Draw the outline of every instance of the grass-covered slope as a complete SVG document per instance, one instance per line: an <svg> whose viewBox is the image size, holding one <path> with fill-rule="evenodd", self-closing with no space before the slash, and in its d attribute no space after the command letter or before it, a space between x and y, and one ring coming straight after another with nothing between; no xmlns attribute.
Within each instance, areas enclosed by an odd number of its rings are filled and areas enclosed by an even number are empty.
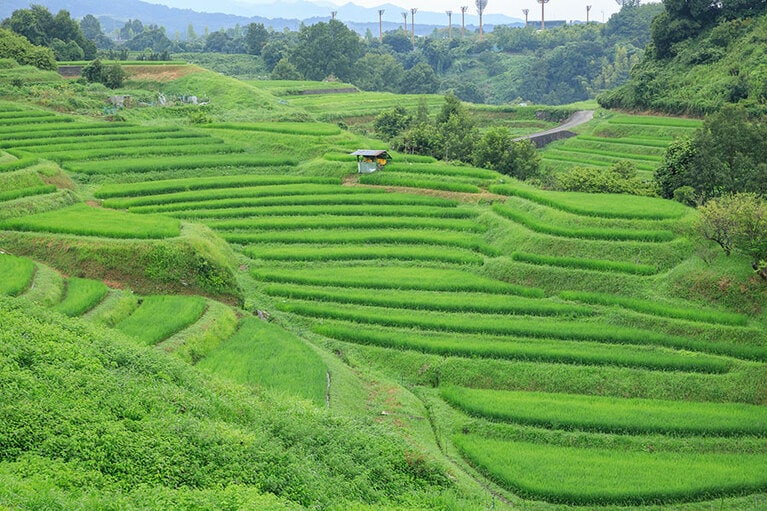
<svg viewBox="0 0 767 511"><path fill-rule="evenodd" d="M212 509L234 505L238 509L293 509L303 505L315 509L347 509L361 502L384 507L442 491L448 484L444 474L428 461L414 459L400 440L378 428L341 418L283 396L278 399L209 380L182 363L157 352L138 347L116 334L38 308L26 302L0 297L0 365L3 384L0 389L0 506L15 509L103 509L109 507L152 509Z"/></svg>
<svg viewBox="0 0 767 511"><path fill-rule="evenodd" d="M601 105L610 108L621 108L633 110L653 110L677 114L702 115L718 110L723 104L742 102L762 114L767 108L767 70L767 54L763 51L767 30L767 14L757 17L724 21L692 38L676 43L672 48L673 56L658 59L653 51L646 52L644 58L632 71L631 80L625 85L602 95L598 98Z"/></svg>

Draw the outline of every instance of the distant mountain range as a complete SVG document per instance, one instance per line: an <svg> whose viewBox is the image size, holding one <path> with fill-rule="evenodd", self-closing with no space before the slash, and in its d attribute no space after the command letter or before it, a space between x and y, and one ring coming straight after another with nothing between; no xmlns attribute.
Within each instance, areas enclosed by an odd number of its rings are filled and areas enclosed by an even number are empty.
<svg viewBox="0 0 767 511"><path fill-rule="evenodd" d="M32 3L48 7L54 14L64 8L76 19L89 14L96 16L101 22L105 32L110 33L116 28L121 28L128 19L140 19L145 25L154 24L165 27L168 36L172 38L177 31L183 39L189 25L193 26L197 33L203 33L205 28L212 31L246 25L252 22L261 23L276 30L298 30L301 24L312 24L330 19L332 11L337 11L336 18L362 35L369 29L376 35L378 30L378 9L384 9L383 24L384 31L395 30L402 25L402 13L407 10L391 3L372 8L366 8L350 3L340 6L325 2L310 2L301 0L254 4L247 4L231 0L218 0L215 9L223 12L212 13L209 0L164 0L169 5L183 5L187 8L172 7L136 0L121 0L117 2L107 2L103 0L1 0L0 5L0 20L9 17L14 10L29 8ZM419 35L428 35L436 28L447 27L447 14L423 11L416 14L415 32ZM517 26L525 24L523 20L490 13L483 18L487 30L498 24ZM467 12L466 24L467 30L474 30L479 18ZM453 27L461 27L460 11L453 14Z"/></svg>

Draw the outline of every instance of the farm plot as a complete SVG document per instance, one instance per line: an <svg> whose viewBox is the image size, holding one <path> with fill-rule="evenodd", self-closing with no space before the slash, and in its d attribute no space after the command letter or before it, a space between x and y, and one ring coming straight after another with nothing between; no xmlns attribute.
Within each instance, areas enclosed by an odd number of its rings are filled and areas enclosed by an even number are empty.
<svg viewBox="0 0 767 511"><path fill-rule="evenodd" d="M247 247L242 251L251 258L269 261L353 261L380 260L405 261L425 261L440 262L452 264L479 265L484 262L484 257L467 250L425 245L417 246L384 245L360 246L295 245Z"/></svg>
<svg viewBox="0 0 767 511"><path fill-rule="evenodd" d="M149 239L175 237L180 235L180 224L178 220L160 216L140 215L91 207L84 204L78 204L62 209L23 217L10 219L0 222L0 229L89 236L97 236L109 238L128 238Z"/></svg>
<svg viewBox="0 0 767 511"><path fill-rule="evenodd" d="M277 325L268 323L256 318L245 318L241 323L236 333L199 362L197 366L241 383L269 388L307 399L319 406L325 406L327 380L326 379L327 368L318 355L302 341Z"/></svg>
<svg viewBox="0 0 767 511"><path fill-rule="evenodd" d="M108 288L103 282L89 279L77 278L73 277L66 280L65 294L61 302L54 307L55 310L69 316L80 316L92 309L101 302L108 292Z"/></svg>
<svg viewBox="0 0 767 511"><path fill-rule="evenodd" d="M0 254L0 295L16 296L24 292L29 287L35 273L35 265L33 261L27 258L17 257L7 254Z"/></svg>
<svg viewBox="0 0 767 511"><path fill-rule="evenodd" d="M753 493L767 490L767 458L762 454L740 454L618 451L610 449L568 447L486 438L469 434L455 435L453 440L461 453L497 482L527 497L574 505L637 505L686 501L707 500L722 496Z"/></svg>
<svg viewBox="0 0 767 511"><path fill-rule="evenodd" d="M156 344L195 322L202 316L206 307L206 302L204 298L195 296L158 296L146 296L138 308L130 316L118 323L115 327L124 333L134 337L143 343L149 345Z"/></svg>

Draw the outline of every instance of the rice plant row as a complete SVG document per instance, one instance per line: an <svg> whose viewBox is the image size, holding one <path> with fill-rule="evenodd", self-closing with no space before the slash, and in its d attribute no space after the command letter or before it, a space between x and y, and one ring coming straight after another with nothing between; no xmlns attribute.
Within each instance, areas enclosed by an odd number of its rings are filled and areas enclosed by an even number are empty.
<svg viewBox="0 0 767 511"><path fill-rule="evenodd" d="M20 198L51 193L56 191L56 187L52 185L42 185L38 186L34 186L0 192L0 202L14 200Z"/></svg>
<svg viewBox="0 0 767 511"><path fill-rule="evenodd" d="M336 193L321 192L304 195L305 194L258 197L252 197L174 202L175 203L143 206L130 206L129 211L140 213L161 212L165 213L179 211L186 212L225 209L256 209L266 207L292 207L299 206L303 207L322 206L358 206L367 205L371 207L384 205L392 206L392 210L402 206L422 206L439 207L450 212L457 202L441 198L414 194L382 193L377 190L365 188L339 188Z"/></svg>
<svg viewBox="0 0 767 511"><path fill-rule="evenodd" d="M669 146L670 140L663 138L635 137L606 137L587 135L578 135L577 140L584 141L590 141L608 144L618 144L632 146L650 147L664 149Z"/></svg>
<svg viewBox="0 0 767 511"><path fill-rule="evenodd" d="M258 280L275 283L288 283L320 286L376 289L380 290L387 289L437 291L479 292L516 295L542 299L544 295L541 289L514 285L461 270L403 266L355 266L346 268L332 267L318 267L310 269L297 269L289 270L277 269L252 271L253 276Z"/></svg>
<svg viewBox="0 0 767 511"><path fill-rule="evenodd" d="M0 295L16 296L22 294L30 285L34 276L36 269L34 262L28 258L18 257L3 253L0 253Z"/></svg>
<svg viewBox="0 0 767 511"><path fill-rule="evenodd" d="M166 213L178 218L199 219L212 219L280 216L284 217L293 216L341 216L370 217L391 216L417 218L463 219L474 218L476 213L470 210L444 207L399 205L395 207L388 205L381 206L369 205L308 205L298 208L294 206L271 206L213 209L204 209L207 203L198 203L197 205L181 211Z"/></svg>
<svg viewBox="0 0 767 511"><path fill-rule="evenodd" d="M101 160L102 165L112 165L115 158L134 157L138 158L150 156L158 157L163 156L198 155L226 155L245 152L243 148L214 142L210 145L199 140L197 144L187 144L168 146L160 146L146 145L142 147L135 147L127 148L117 147L77 151L39 152L42 157L60 162L97 160Z"/></svg>
<svg viewBox="0 0 767 511"><path fill-rule="evenodd" d="M402 172L416 174L424 174L440 176L465 177L480 179L496 179L500 176L497 172L480 168L464 166L457 166L435 163L422 164L414 163L391 163L385 167L385 172Z"/></svg>
<svg viewBox="0 0 767 511"><path fill-rule="evenodd" d="M77 204L62 209L10 219L0 222L0 228L10 230L106 237L111 238L129 238L148 239L175 237L180 235L180 225L178 220L161 216L145 216L91 207L84 204Z"/></svg>
<svg viewBox="0 0 767 511"><path fill-rule="evenodd" d="M70 118L60 117L53 115L47 116L28 116L16 118L8 118L4 119L0 118L0 126L5 127L11 126L38 125L52 125L74 121Z"/></svg>
<svg viewBox="0 0 767 511"><path fill-rule="evenodd" d="M490 186L490 191L498 194L516 196L543 205L578 215L595 217L625 219L660 220L680 218L692 210L677 202L653 198L628 195L606 194L596 194L573 192L556 192L528 189L510 184Z"/></svg>
<svg viewBox="0 0 767 511"><path fill-rule="evenodd" d="M549 160L573 163L574 164L601 167L607 167L626 159L618 158L600 157L596 155L592 154L592 158L588 158L577 156L582 153L572 153L564 149L560 150L554 149L550 149L542 154L543 160ZM657 165L648 164L648 163L635 162L637 170L654 171L657 167Z"/></svg>
<svg viewBox="0 0 767 511"><path fill-rule="evenodd" d="M244 252L252 258L270 261L304 261L308 262L389 260L404 261L426 261L468 265L480 265L484 262L484 258L473 252L460 249L449 249L442 247L438 250L432 246L390 246L384 245L362 246L336 246L332 247L311 245L305 246L288 245L276 248L252 247L246 248Z"/></svg>
<svg viewBox="0 0 767 511"><path fill-rule="evenodd" d="M542 316L560 316L571 317L592 315L595 311L587 307L569 305L541 299L476 292L439 292L412 290L408 291L400 290L394 293L382 293L378 290L365 289L322 287L313 287L279 284L271 284L263 288L264 293L272 296L311 301L345 304L353 304L416 310L454 312Z"/></svg>
<svg viewBox="0 0 767 511"><path fill-rule="evenodd" d="M616 116L608 119L608 124L631 125L656 126L684 128L691 128L695 129L702 126L702 121L695 119L685 119L673 117L649 116Z"/></svg>
<svg viewBox="0 0 767 511"><path fill-rule="evenodd" d="M54 307L55 310L69 316L80 316L93 308L102 301L108 292L108 288L103 282L94 280L73 277L66 280L66 287L64 297L61 302Z"/></svg>
<svg viewBox="0 0 767 511"><path fill-rule="evenodd" d="M128 135L116 137L110 136L103 140L93 140L98 137L75 137L72 142L57 143L49 144L50 141L43 141L26 146L16 146L16 149L29 150L37 154L60 153L68 152L72 154L94 150L138 148L147 147L161 147L203 144L224 144L223 140L202 135L186 136L185 132L173 132L166 134L161 140L154 137L146 137L142 135ZM119 147L114 143L119 141Z"/></svg>
<svg viewBox="0 0 767 511"><path fill-rule="evenodd" d="M449 219L422 217L379 216L369 217L318 216L271 216L239 219L207 220L203 223L216 230L286 230L317 229L438 229L479 233L486 231L486 227L472 220L458 219Z"/></svg>
<svg viewBox="0 0 767 511"><path fill-rule="evenodd" d="M636 299L622 296L599 293L576 291L564 291L559 294L562 299L582 302L591 304L608 306L615 305L632 310L657 316L700 322L737 326L747 326L748 320L746 315L702 308L678 307L650 300Z"/></svg>
<svg viewBox="0 0 767 511"><path fill-rule="evenodd" d="M562 150L569 153L586 154L604 156L611 158L626 160L645 161L656 163L660 163L663 159L662 155L653 155L634 153L615 152L591 148L582 148L568 144L560 147Z"/></svg>
<svg viewBox="0 0 767 511"><path fill-rule="evenodd" d="M116 329L134 337L146 345L154 345L193 323L199 319L205 311L206 303L204 298L197 296L162 296L146 296L137 310L127 318L116 325Z"/></svg>
<svg viewBox="0 0 767 511"><path fill-rule="evenodd" d="M767 347L708 341L685 337L675 336L643 329L616 326L611 324L576 320L567 321L550 319L544 320L523 319L497 315L471 315L452 313L431 313L421 312L417 314L407 310L366 306L349 307L341 305L330 305L296 301L289 303L280 303L277 307L284 311L307 317L357 322L364 324L402 328L413 327L434 331L582 341L600 342L608 344L647 346L659 346L758 361L767 361Z"/></svg>
<svg viewBox="0 0 767 511"><path fill-rule="evenodd" d="M223 129L241 131L280 133L289 135L328 136L340 135L341 130L337 125L322 123L284 122L263 122L261 123L216 123L204 125L201 127L212 129Z"/></svg>
<svg viewBox="0 0 767 511"><path fill-rule="evenodd" d="M176 179L118 184L109 184L101 186L95 193L95 197L103 199L107 198L143 196L200 190L207 190L229 188L309 183L316 184L341 184L341 180L337 178L311 177L299 176L262 175L236 175L232 176L224 176Z"/></svg>
<svg viewBox="0 0 767 511"><path fill-rule="evenodd" d="M250 154L234 154L232 155L201 155L146 158L139 160L126 159L121 161L101 162L69 163L65 165L66 169L74 173L95 174L116 174L132 172L136 173L167 170L235 167L249 168L275 166L295 166L298 162L294 158L286 157L261 157Z"/></svg>
<svg viewBox="0 0 767 511"><path fill-rule="evenodd" d="M423 353L470 358L486 358L564 364L625 367L665 371L678 371L722 374L729 371L730 365L726 360L702 354L681 353L663 348L614 345L583 341L571 342L553 339L529 339L516 337L463 334L444 334L406 329L364 327L360 324L327 320L312 326L312 331L324 336L346 342L393 349L418 351Z"/></svg>
<svg viewBox="0 0 767 511"><path fill-rule="evenodd" d="M24 110L16 110L14 111L0 111L0 123L1 123L8 119L29 118L31 119L36 118L49 118L58 117L53 113L44 111ZM73 119L61 116L60 119L65 119L70 122Z"/></svg>
<svg viewBox="0 0 767 511"><path fill-rule="evenodd" d="M458 387L446 387L441 390L441 395L446 401L471 415L497 421L517 423L555 429L579 430L623 434L651 434L655 433L681 435L732 436L749 435L762 436L767 435L767 407L737 403L718 403L622 398L534 392L489 390Z"/></svg>
<svg viewBox="0 0 767 511"><path fill-rule="evenodd" d="M113 130L123 130L126 126L135 127L134 125L119 123L93 122L79 122L75 123L63 123L55 128L44 125L31 125L24 128L24 133L19 133L18 126L4 127L0 126L0 134L5 141L6 135L21 135L20 138L24 138L24 135L42 131L51 133L72 131L77 132L85 130L99 130L106 132ZM179 131L179 128L169 128L174 131Z"/></svg>
<svg viewBox="0 0 767 511"><path fill-rule="evenodd" d="M226 231L219 233L221 237L232 243L249 244L277 243L282 244L303 244L307 243L331 245L390 244L399 244L425 245L466 248L493 257L500 255L499 250L486 242L481 237L462 232L448 231L401 230L383 229L340 230L334 229L313 229L286 232L272 231L263 232L241 231Z"/></svg>
<svg viewBox="0 0 767 511"><path fill-rule="evenodd" d="M457 182L449 182L441 180L428 179L417 177L411 177L380 172L374 174L362 175L359 183L371 185L386 186L391 186L426 189L465 193L478 193L481 191L479 187L472 184Z"/></svg>
<svg viewBox="0 0 767 511"><path fill-rule="evenodd" d="M631 262L616 261L570 257L562 257L548 256L530 253L520 252L514 252L510 255L513 260L530 264L561 267L565 268L580 269L604 272L615 272L646 276L657 274L657 268L652 265L629 263Z"/></svg>
<svg viewBox="0 0 767 511"><path fill-rule="evenodd" d="M82 141L87 136L89 141L126 140L136 135L148 135L153 134L157 137L161 137L165 133L172 133L177 137L181 135L180 129L171 127L163 128L139 127L128 125L116 125L110 128L108 124L104 127L82 128L76 129L74 124L71 129L64 130L56 129L51 129L35 131L27 130L1 134L0 148L15 147L32 147ZM195 137L200 137L198 133L189 132L188 136Z"/></svg>
<svg viewBox="0 0 767 511"><path fill-rule="evenodd" d="M671 241L676 237L672 231L657 230L653 231L647 230L614 229L594 228L585 228L577 229L557 226L540 222L526 214L506 206L495 204L492 209L501 216L538 233L567 238L612 241L639 241L651 243L661 243Z"/></svg>
<svg viewBox="0 0 767 511"><path fill-rule="evenodd" d="M0 173L9 172L19 170L30 167L39 163L39 158L35 157L28 156L24 156L16 160L5 163L0 164Z"/></svg>
<svg viewBox="0 0 767 511"><path fill-rule="evenodd" d="M677 452L623 451L612 449L557 446L480 437L474 434L460 434L453 437L453 442L464 457L495 481L519 495L533 499L575 505L642 505L709 500L724 496L755 493L767 490L767 458L762 454L708 454Z"/></svg>

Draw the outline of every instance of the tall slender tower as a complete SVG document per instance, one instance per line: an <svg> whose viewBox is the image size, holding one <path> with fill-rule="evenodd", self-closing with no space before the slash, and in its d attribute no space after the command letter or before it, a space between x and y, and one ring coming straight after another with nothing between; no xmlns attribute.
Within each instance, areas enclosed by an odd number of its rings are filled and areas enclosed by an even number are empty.
<svg viewBox="0 0 767 511"><path fill-rule="evenodd" d="M384 14L385 10L381 9L378 10L379 20L379 43L382 43L382 15Z"/></svg>
<svg viewBox="0 0 767 511"><path fill-rule="evenodd" d="M537 0L537 2L541 4L541 30L545 30L545 4L546 4L551 0Z"/></svg>
<svg viewBox="0 0 767 511"><path fill-rule="evenodd" d="M586 23L588 24L590 21L590 10L592 9L592 5L586 5Z"/></svg>
<svg viewBox="0 0 767 511"><path fill-rule="evenodd" d="M416 13L418 9L416 8L412 8L410 9L411 17L411 41L413 48L414 50L415 48L415 43L414 22L414 18Z"/></svg>
<svg viewBox="0 0 767 511"><path fill-rule="evenodd" d="M487 5L488 0L475 0L475 4L479 15L480 24L479 35L479 40L482 41L483 39L483 13Z"/></svg>
<svg viewBox="0 0 767 511"><path fill-rule="evenodd" d="M449 22L448 25L449 39L452 40L452 10L449 10L445 11L448 17Z"/></svg>
<svg viewBox="0 0 767 511"><path fill-rule="evenodd" d="M522 9L522 11L525 16L525 28L529 27L528 26L528 23L529 9Z"/></svg>
<svg viewBox="0 0 767 511"><path fill-rule="evenodd" d="M463 38L465 34L465 14L468 8L468 6L462 6L460 7L461 11L462 20L461 37Z"/></svg>
<svg viewBox="0 0 767 511"><path fill-rule="evenodd" d="M331 11L331 19L335 20L336 19L337 11Z"/></svg>
<svg viewBox="0 0 767 511"><path fill-rule="evenodd" d="M406 10L401 13L403 17L403 29L405 34L407 34L408 31L407 26L407 18L408 14Z"/></svg>

